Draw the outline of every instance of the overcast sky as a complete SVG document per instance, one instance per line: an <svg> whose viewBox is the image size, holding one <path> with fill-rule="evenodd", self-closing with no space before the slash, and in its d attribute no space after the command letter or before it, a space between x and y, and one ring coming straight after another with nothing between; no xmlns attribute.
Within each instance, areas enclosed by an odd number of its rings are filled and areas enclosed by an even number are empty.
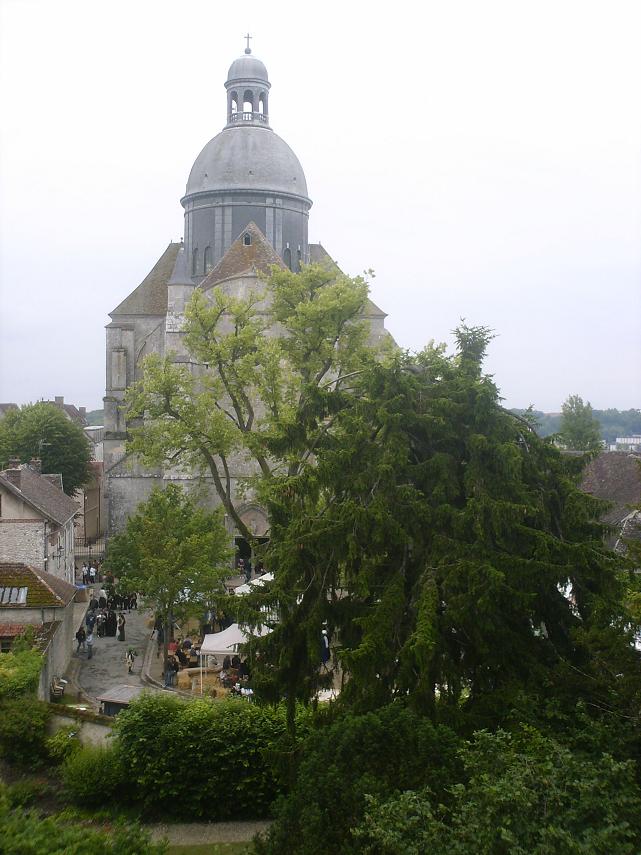
<svg viewBox="0 0 641 855"><path fill-rule="evenodd" d="M495 329L487 364L508 405L554 411L574 392L598 407L641 407L641 4L635 0L432 2L253 2L226 4L212 0L0 0L0 235L0 401L26 402L63 394L68 402L97 409L104 393L104 327L113 308L138 285L171 240L182 237L183 211L179 203L192 164L203 145L225 125L225 79L230 62L244 49L243 32L253 33L252 52L266 63L271 81L270 123L301 159L313 202L309 232L350 275L373 267L372 298L388 313L387 326L401 346L416 351L431 339L448 342L460 318Z"/></svg>

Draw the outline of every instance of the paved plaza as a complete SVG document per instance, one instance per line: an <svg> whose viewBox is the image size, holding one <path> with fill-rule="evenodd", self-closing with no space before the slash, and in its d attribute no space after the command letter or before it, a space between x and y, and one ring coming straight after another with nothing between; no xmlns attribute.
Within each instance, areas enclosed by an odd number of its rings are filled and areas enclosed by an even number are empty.
<svg viewBox="0 0 641 855"><path fill-rule="evenodd" d="M76 679L78 686L86 697L93 701L112 687L124 685L139 686L146 685L142 678L142 668L147 645L151 632L152 613L146 608L123 613L126 619L125 634L125 641L119 641L117 637L99 637L94 630L93 659L88 660L86 651L74 652L72 660L77 660L79 665ZM125 658L127 651L131 646L137 653L133 673L129 674Z"/></svg>

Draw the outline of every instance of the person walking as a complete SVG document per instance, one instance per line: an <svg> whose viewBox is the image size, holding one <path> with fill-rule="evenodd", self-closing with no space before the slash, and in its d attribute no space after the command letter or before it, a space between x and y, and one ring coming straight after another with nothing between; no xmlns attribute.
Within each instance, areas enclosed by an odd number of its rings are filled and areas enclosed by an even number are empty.
<svg viewBox="0 0 641 855"><path fill-rule="evenodd" d="M80 626L78 630L75 635L77 642L77 653L81 650L81 646L84 651L85 650L86 638L87 636L84 627Z"/></svg>
<svg viewBox="0 0 641 855"><path fill-rule="evenodd" d="M137 653L133 648L129 648L125 657L129 674L133 673L133 669Z"/></svg>
<svg viewBox="0 0 641 855"><path fill-rule="evenodd" d="M93 653L93 644L94 640L93 631L90 631L86 637L87 655L88 660L92 659Z"/></svg>
<svg viewBox="0 0 641 855"><path fill-rule="evenodd" d="M118 641L125 641L125 628L126 620L123 613L120 613L118 620Z"/></svg>

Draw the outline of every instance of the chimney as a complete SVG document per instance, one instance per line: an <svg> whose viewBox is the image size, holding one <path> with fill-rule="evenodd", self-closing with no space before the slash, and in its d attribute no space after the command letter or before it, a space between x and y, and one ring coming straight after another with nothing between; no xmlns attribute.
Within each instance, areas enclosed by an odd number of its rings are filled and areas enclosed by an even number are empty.
<svg viewBox="0 0 641 855"><path fill-rule="evenodd" d="M41 458L32 458L29 463L29 468L34 472L40 475L42 471Z"/></svg>
<svg viewBox="0 0 641 855"><path fill-rule="evenodd" d="M64 405L64 396L55 396L55 405L58 407L63 407Z"/></svg>
<svg viewBox="0 0 641 855"><path fill-rule="evenodd" d="M16 487L20 488L21 476L20 460L17 458L10 458L8 461L7 468L3 473L4 477Z"/></svg>

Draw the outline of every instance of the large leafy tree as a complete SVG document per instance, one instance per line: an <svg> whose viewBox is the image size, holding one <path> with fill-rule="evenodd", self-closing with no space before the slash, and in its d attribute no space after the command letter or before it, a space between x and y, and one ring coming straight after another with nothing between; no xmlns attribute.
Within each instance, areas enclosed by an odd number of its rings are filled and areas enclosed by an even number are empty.
<svg viewBox="0 0 641 855"><path fill-rule="evenodd" d="M244 297L234 297L219 288L207 295L197 290L186 310L184 329L186 350L201 368L193 370L171 359L152 355L145 360L142 379L128 393L128 416L133 426L128 449L148 464L173 464L211 477L219 499L240 533L251 541L253 537L238 513L236 503L240 480L251 487L253 474L268 481L274 472L296 474L313 455L316 447L330 427L333 413L343 405L346 385L372 354L366 342L369 328L362 317L367 298L367 284L363 278L351 278L320 266L309 265L298 274L274 268L268 282Z"/></svg>
<svg viewBox="0 0 641 855"><path fill-rule="evenodd" d="M566 697L572 707L581 695L601 709L637 715L639 658L632 644L633 622L622 606L624 588L619 559L604 547L599 502L576 489L579 459L565 457L550 443L539 439L528 423L503 409L493 380L482 373L483 354L490 337L486 329L461 327L457 332L458 353L448 357L442 347L430 347L414 358L402 354L360 373L358 396L333 419L333 427L316 449L314 463L262 483L272 519L271 565L277 568L275 581L246 599L247 620L260 621L260 608L280 608L281 621L262 643L264 692L307 700L315 694L324 679L319 667L319 633L324 621L334 633L345 684L340 699L358 709L375 708L401 696L430 716L473 726L499 722L518 695Z"/></svg>
<svg viewBox="0 0 641 855"><path fill-rule="evenodd" d="M180 487L170 483L165 490L155 489L146 502L140 504L135 514L128 519L125 530L111 539L105 561L105 568L113 572L124 589L142 593L154 604L156 611L164 620L165 634L164 654L166 667L170 624L173 619L203 612L219 591L221 581L228 573L229 546L228 537L219 512L208 513L198 507Z"/></svg>
<svg viewBox="0 0 641 855"><path fill-rule="evenodd" d="M577 395L570 395L562 406L562 415L559 435L562 442L568 449L576 451L594 451L602 448L601 435L601 427L598 420L594 415L590 403L584 403L581 397Z"/></svg>
<svg viewBox="0 0 641 855"><path fill-rule="evenodd" d="M26 405L16 410L10 410L0 421L0 468L5 468L10 458L19 458L22 463L28 462L33 458L41 458L43 472L62 474L64 492L71 495L89 480L89 465L91 458L89 442L82 428L69 420L59 408L44 402Z"/></svg>

